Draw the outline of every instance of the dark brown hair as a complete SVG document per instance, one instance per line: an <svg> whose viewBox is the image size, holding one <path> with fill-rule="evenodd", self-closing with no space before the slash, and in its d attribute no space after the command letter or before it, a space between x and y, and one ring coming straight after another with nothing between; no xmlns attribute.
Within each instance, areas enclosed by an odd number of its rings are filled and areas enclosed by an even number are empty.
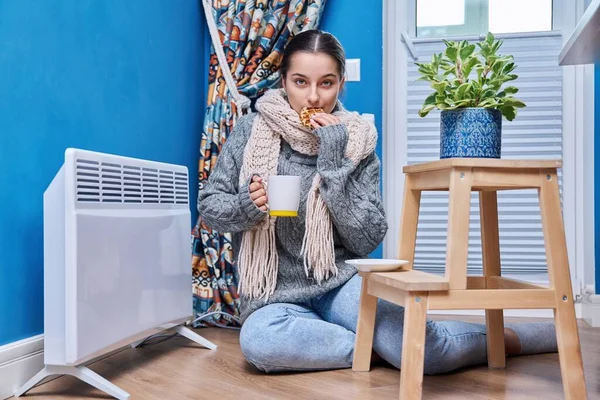
<svg viewBox="0 0 600 400"><path fill-rule="evenodd" d="M342 46L336 37L329 33L318 30L309 30L300 33L293 37L284 49L282 63L280 69L280 74L284 80L289 69L292 56L297 52L314 53L312 54L321 53L328 55L334 59L338 66L338 71L340 79L344 78L345 72L345 52Z"/></svg>

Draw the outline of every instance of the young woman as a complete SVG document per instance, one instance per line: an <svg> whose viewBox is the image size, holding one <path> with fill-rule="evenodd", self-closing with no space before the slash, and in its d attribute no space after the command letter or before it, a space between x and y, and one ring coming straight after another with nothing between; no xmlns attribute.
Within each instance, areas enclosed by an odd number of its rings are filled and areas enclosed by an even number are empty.
<svg viewBox="0 0 600 400"><path fill-rule="evenodd" d="M345 54L338 40L330 34L315 30L300 33L286 46L281 67L282 88L265 93L256 103L257 112L241 118L224 146L206 187L200 192L199 213L206 224L215 230L234 233L242 299L240 346L249 363L266 372L351 368L357 320L361 280L353 266L345 265L344 260L367 257L381 242L388 230L379 190L379 161L374 152L377 139L375 127L356 114L346 111L337 100L344 83ZM430 322L426 331L425 374L441 373L465 366L487 362L485 326L456 321ZM404 308L379 299L373 349L381 358L400 368ZM505 330L507 354L528 354L557 351L553 324L524 324L511 326ZM267 178L272 175L297 175L303 180L298 218L269 217ZM306 107L323 110L311 117L309 127L302 124L300 117Z"/></svg>

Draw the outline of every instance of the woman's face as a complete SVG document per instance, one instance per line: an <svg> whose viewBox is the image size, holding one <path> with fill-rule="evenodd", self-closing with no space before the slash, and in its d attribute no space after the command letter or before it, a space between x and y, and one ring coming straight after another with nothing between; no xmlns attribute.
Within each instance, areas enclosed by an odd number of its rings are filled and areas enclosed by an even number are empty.
<svg viewBox="0 0 600 400"><path fill-rule="evenodd" d="M322 108L325 113L331 113L335 107L338 96L344 84L344 80L339 75L337 62L330 56L323 53L315 53L297 52L291 56L289 68L286 76L282 83L287 95L291 107L299 114L304 107L318 108Z"/></svg>

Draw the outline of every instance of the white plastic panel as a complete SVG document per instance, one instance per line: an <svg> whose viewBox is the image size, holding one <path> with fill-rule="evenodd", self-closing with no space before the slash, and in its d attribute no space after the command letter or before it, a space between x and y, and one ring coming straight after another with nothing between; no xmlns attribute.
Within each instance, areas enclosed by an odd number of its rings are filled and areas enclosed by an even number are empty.
<svg viewBox="0 0 600 400"><path fill-rule="evenodd" d="M76 250L75 287L67 297L67 302L73 301L75 319L67 321L67 329L74 340L67 343L67 364L77 364L97 355L119 343L127 344L128 340L142 332L166 323L192 316L191 275L191 253L189 245L190 210L108 209L90 210L75 212L76 236Z"/></svg>

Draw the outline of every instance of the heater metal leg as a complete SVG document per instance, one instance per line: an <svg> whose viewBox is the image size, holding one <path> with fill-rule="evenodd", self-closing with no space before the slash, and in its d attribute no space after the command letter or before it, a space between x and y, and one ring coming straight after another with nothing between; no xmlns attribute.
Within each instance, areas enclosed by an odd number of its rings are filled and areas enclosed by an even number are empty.
<svg viewBox="0 0 600 400"><path fill-rule="evenodd" d="M47 365L17 391L15 393L15 397L21 396L47 377L55 375L70 375L75 377L120 400L126 400L130 398L129 394L85 366L63 366Z"/></svg>
<svg viewBox="0 0 600 400"><path fill-rule="evenodd" d="M175 333L177 333L211 350L216 350L217 346L192 330L184 326L180 325L174 328L173 327ZM135 342L131 344L131 348L136 348L141 344L147 340L147 338ZM165 333L169 330L167 330L162 333Z"/></svg>
<svg viewBox="0 0 600 400"><path fill-rule="evenodd" d="M146 339L139 340L135 342L130 345L132 349L133 348L136 348L141 344L147 340L149 338L144 338Z"/></svg>
<svg viewBox="0 0 600 400"><path fill-rule="evenodd" d="M198 334L192 330L184 326L179 326L176 328L176 332L181 335L207 348L211 350L216 350L217 346L208 340Z"/></svg>

